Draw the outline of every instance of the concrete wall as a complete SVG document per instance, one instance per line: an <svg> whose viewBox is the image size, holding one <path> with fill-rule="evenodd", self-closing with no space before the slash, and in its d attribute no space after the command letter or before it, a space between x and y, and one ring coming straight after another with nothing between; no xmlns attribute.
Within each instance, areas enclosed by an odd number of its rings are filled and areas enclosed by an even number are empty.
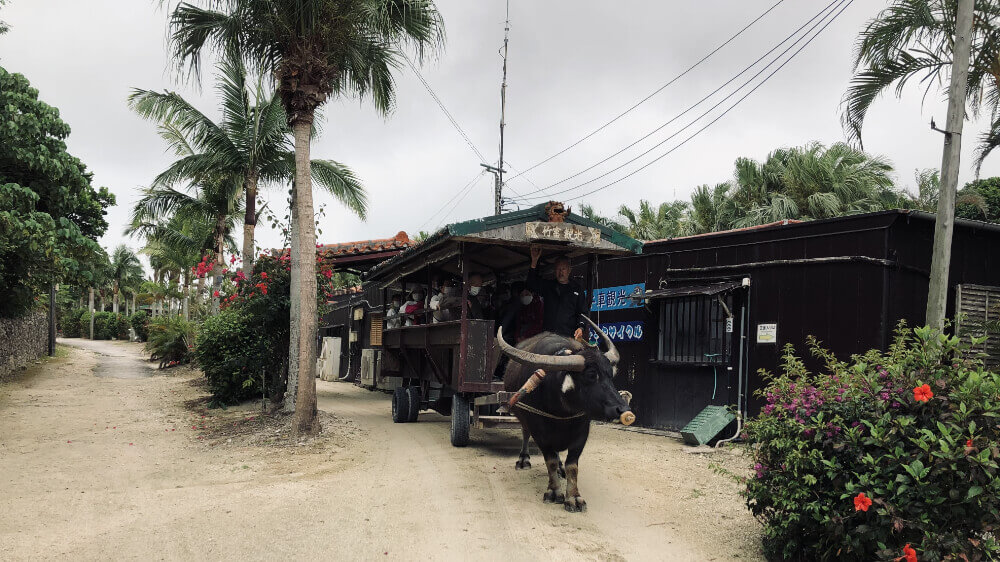
<svg viewBox="0 0 1000 562"><path fill-rule="evenodd" d="M27 365L34 360L48 352L48 320L45 312L35 311L23 317L14 319L0 318L0 381L4 380Z"/></svg>

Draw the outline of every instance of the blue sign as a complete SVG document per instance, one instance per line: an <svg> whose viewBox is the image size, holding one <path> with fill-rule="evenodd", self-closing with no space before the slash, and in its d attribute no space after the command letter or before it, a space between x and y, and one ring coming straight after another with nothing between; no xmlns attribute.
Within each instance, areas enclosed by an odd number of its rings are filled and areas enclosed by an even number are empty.
<svg viewBox="0 0 1000 562"><path fill-rule="evenodd" d="M641 341L643 337L643 321L631 321L629 322L603 323L599 325L602 331L613 341ZM597 341L597 335L591 327L589 336L592 341Z"/></svg>
<svg viewBox="0 0 1000 562"><path fill-rule="evenodd" d="M592 298L591 311L605 311L632 308L637 308L642 306L642 300L630 297L644 295L645 291L645 283L636 284L598 289L594 289Z"/></svg>

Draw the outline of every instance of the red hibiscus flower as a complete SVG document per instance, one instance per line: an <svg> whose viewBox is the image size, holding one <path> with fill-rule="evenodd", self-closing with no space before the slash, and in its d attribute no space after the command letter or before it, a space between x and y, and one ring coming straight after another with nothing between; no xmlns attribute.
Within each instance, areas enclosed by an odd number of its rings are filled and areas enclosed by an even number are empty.
<svg viewBox="0 0 1000 562"><path fill-rule="evenodd" d="M914 399L920 402L926 402L931 399L934 395L928 383L913 389Z"/></svg>
<svg viewBox="0 0 1000 562"><path fill-rule="evenodd" d="M917 557L916 552L908 542L903 548L904 556L895 560L905 560L905 562L917 562Z"/></svg>
<svg viewBox="0 0 1000 562"><path fill-rule="evenodd" d="M333 273L332 270L327 269L322 271L322 274L328 279L332 278Z"/></svg>
<svg viewBox="0 0 1000 562"><path fill-rule="evenodd" d="M973 441L971 438L967 440L966 445L967 448L972 448L973 446Z"/></svg>
<svg viewBox="0 0 1000 562"><path fill-rule="evenodd" d="M213 297L219 297L220 295L219 291L214 291L213 293Z"/></svg>
<svg viewBox="0 0 1000 562"><path fill-rule="evenodd" d="M860 492L854 499L854 505L856 511L863 511L867 512L872 504L872 500L866 496L864 492Z"/></svg>
<svg viewBox="0 0 1000 562"><path fill-rule="evenodd" d="M267 279L268 277L267 273L265 272L261 272L261 278L263 279Z"/></svg>

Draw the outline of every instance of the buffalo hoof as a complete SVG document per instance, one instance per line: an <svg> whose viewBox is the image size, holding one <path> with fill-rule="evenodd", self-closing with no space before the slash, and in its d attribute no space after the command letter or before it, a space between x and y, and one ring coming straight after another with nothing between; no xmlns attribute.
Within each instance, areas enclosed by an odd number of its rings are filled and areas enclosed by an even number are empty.
<svg viewBox="0 0 1000 562"><path fill-rule="evenodd" d="M543 495L543 503L563 503L565 500L563 493L551 489L546 491Z"/></svg>
<svg viewBox="0 0 1000 562"><path fill-rule="evenodd" d="M515 464L515 469L520 470L531 468L531 464L528 456L523 456Z"/></svg>
<svg viewBox="0 0 1000 562"><path fill-rule="evenodd" d="M585 501L582 497L577 496L573 498L566 498L564 505L565 509L570 512L585 512L587 508L587 505Z"/></svg>

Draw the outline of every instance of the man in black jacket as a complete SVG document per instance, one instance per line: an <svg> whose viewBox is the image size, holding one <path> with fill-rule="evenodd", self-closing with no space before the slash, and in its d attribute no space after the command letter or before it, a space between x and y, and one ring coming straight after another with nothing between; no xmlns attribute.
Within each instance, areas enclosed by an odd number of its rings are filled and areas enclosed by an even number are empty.
<svg viewBox="0 0 1000 562"><path fill-rule="evenodd" d="M570 280L571 265L568 258L560 257L555 264L555 280L544 280L539 277L537 267L542 251L540 247L531 246L531 266L526 281L526 286L544 299L544 313L543 330L578 339L582 338L584 324L581 316L589 311L589 303L584 290L574 281Z"/></svg>

